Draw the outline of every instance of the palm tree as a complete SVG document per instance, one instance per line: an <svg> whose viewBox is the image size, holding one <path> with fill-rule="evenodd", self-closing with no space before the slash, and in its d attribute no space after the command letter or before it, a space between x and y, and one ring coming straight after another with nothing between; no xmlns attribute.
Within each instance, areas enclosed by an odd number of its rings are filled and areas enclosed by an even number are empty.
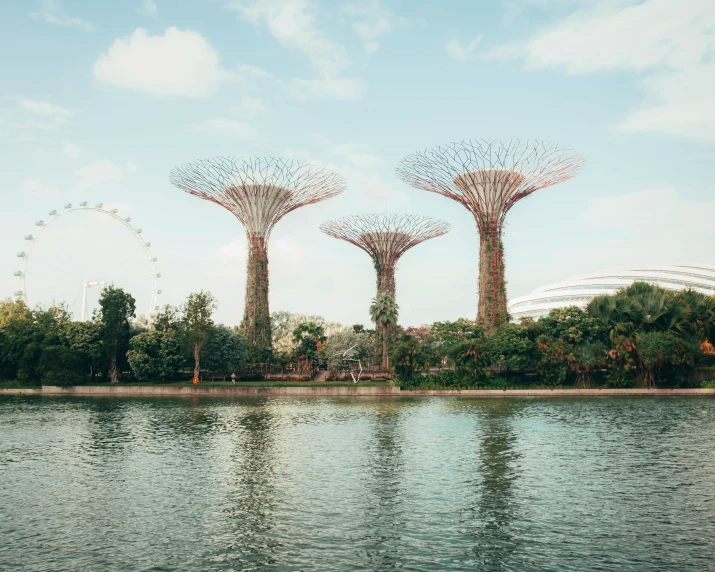
<svg viewBox="0 0 715 572"><path fill-rule="evenodd" d="M635 384L654 387L657 371L672 358L676 343L689 347L691 339L698 339L700 344L710 332L715 332L715 300L691 291L676 293L646 282L635 282L612 296L600 296L593 299L587 307L587 312L608 330L611 349L609 353L615 367L628 370L635 366Z"/></svg>
<svg viewBox="0 0 715 572"><path fill-rule="evenodd" d="M592 299L587 306L586 310L589 315L597 320L600 325L604 327L609 334L609 338L612 344L620 336L630 337L636 327L632 320L634 312L632 303L628 297L617 295L612 296L606 295L598 296Z"/></svg>
<svg viewBox="0 0 715 572"><path fill-rule="evenodd" d="M715 297L706 295L690 289L678 292L677 296L687 305L690 310L690 318L688 326L688 332L697 339L698 343L704 343L706 340L712 342L715 335Z"/></svg>
<svg viewBox="0 0 715 572"><path fill-rule="evenodd" d="M376 325L380 327L382 340L382 369L387 370L389 366L388 357L388 333L397 323L399 308L394 299L389 293L383 292L379 292L373 300L369 309L371 318Z"/></svg>

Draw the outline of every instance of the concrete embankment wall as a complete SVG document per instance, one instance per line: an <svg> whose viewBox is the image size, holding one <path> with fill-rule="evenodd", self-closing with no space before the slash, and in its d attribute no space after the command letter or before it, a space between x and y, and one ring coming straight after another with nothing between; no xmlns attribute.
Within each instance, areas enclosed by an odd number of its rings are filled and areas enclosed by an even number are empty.
<svg viewBox="0 0 715 572"><path fill-rule="evenodd" d="M159 395L215 395L219 396L234 395L246 396L257 395L319 396L363 396L386 395L400 395L400 387L374 387L366 386L344 387L253 387L249 386L223 387L203 387L139 386L123 386L77 386L66 388L51 386L43 386L41 391L42 395L142 395L146 396Z"/></svg>
<svg viewBox="0 0 715 572"><path fill-rule="evenodd" d="M69 395L122 396L188 396L192 395L225 396L332 396L405 396L484 397L533 397L602 396L715 396L715 389L707 388L683 389L643 389L639 388L621 389L572 389L494 390L429 390L403 391L398 387L372 387L366 386L344 387L256 387L245 386L217 387L125 386L76 386L70 387L44 386L40 389L0 389L0 394Z"/></svg>

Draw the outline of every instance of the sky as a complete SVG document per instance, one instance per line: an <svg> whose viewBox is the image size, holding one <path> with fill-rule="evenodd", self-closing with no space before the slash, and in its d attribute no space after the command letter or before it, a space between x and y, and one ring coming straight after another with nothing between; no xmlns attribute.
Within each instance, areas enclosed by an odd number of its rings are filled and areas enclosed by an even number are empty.
<svg viewBox="0 0 715 572"><path fill-rule="evenodd" d="M319 233L320 222L351 214L389 212L424 214L449 221L453 230L404 254L397 271L397 299L404 326L475 316L479 240L472 216L457 202L406 186L395 176L395 165L407 154L447 142L486 138L544 139L572 148L585 156L585 169L572 180L538 191L509 211L504 237L508 297L523 295L543 284L610 267L645 264L714 263L715 229L715 2L708 0L216 0L174 1L6 0L0 5L0 233L0 296L19 289L17 253L28 249L23 237L38 230L33 224L67 203L102 203L142 229L161 274L159 304L180 304L191 291L210 290L218 300L217 320L238 325L242 316L246 257L243 227L228 211L180 191L169 183L168 171L183 163L213 156L270 156L297 159L330 168L344 177L348 187L342 196L296 210L279 222L270 240L271 309L318 315L344 324L369 323L368 308L376 287L372 262L362 250ZM37 293L30 303L67 300L77 316L83 281L103 280L133 288L141 314L148 308L149 266L141 247L121 224L105 215L69 212L57 218L33 245L27 291Z"/></svg>

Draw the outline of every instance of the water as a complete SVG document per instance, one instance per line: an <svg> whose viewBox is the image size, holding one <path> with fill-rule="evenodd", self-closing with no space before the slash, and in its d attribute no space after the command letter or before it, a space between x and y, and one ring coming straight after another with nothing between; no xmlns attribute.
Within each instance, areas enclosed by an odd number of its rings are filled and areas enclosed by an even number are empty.
<svg viewBox="0 0 715 572"><path fill-rule="evenodd" d="M0 570L174 571L225 570L710 570L715 552L715 398L563 398L541 399L362 398L330 399L258 398L87 398L0 396Z"/></svg>

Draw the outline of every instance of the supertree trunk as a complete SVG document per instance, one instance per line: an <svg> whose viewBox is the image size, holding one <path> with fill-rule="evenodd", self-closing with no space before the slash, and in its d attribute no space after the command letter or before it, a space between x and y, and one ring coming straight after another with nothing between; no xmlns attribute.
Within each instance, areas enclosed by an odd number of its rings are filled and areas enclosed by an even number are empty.
<svg viewBox="0 0 715 572"><path fill-rule="evenodd" d="M501 234L506 215L515 204L538 190L566 181L579 172L583 165L583 157L568 149L553 143L532 140L524 141L514 140L474 139L439 146L409 155L402 160L397 169L398 176L410 186L444 196L460 203L475 217L480 235L479 293L477 321L484 326L486 335L492 334L496 328L508 320L504 274L504 259Z"/></svg>
<svg viewBox="0 0 715 572"><path fill-rule="evenodd" d="M272 347L269 306L268 298L269 288L268 256L266 240L260 236L249 237L244 316L242 323L242 329L248 343L257 353L262 354L270 352Z"/></svg>
<svg viewBox="0 0 715 572"><path fill-rule="evenodd" d="M506 294L504 257L500 226L497 221L488 220L479 225L480 238L479 287L477 322L483 326L486 335L490 336L498 327L507 322L507 299Z"/></svg>
<svg viewBox="0 0 715 572"><path fill-rule="evenodd" d="M377 289L378 293L386 293L395 298L396 293L395 278L395 266L385 266L383 267L376 267L377 273Z"/></svg>

